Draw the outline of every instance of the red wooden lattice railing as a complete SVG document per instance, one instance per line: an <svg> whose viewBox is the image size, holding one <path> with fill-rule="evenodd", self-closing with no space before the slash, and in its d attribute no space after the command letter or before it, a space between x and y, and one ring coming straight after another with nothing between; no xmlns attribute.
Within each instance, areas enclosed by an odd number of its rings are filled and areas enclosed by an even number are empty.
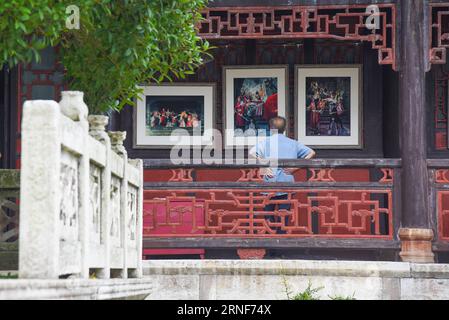
<svg viewBox="0 0 449 320"><path fill-rule="evenodd" d="M445 169L438 168L433 170L433 175L434 183L432 187L436 195L436 207L438 237L440 239L438 240L449 241L449 169L443 168Z"/></svg>
<svg viewBox="0 0 449 320"><path fill-rule="evenodd" d="M438 191L438 216L439 228L438 226L440 238L442 240L449 241L449 191Z"/></svg>
<svg viewBox="0 0 449 320"><path fill-rule="evenodd" d="M300 168L295 174L296 184L263 184L260 169L249 166L206 167L202 166L179 168L169 168L166 161L146 160L144 203L144 237L169 237L202 238L212 237L253 238L263 237L276 238L324 237L339 238L393 239L394 233L393 209L394 193L394 178L397 162L379 160L376 165L361 167L362 163L369 164L367 160L348 160L346 164L331 161L315 162L315 166ZM293 162L280 164L284 167L295 166ZM272 197L285 193L285 198L280 199Z"/></svg>
<svg viewBox="0 0 449 320"><path fill-rule="evenodd" d="M373 190L369 189L349 190L315 189L304 190L279 188L275 190L260 189L235 189L221 188L219 189L191 189L184 191L173 191L149 190L145 191L145 235L153 234L183 237L201 236L226 237L252 237L267 236L274 237L328 236L337 237L392 238L392 219L393 215L392 204L392 190L388 189ZM275 205L289 205L291 209L265 211L266 206ZM275 196L278 192L287 193L287 200L270 200L270 196ZM387 231L382 231L382 218L387 224ZM314 231L313 219L314 214L318 220ZM167 231L161 234L161 228Z"/></svg>

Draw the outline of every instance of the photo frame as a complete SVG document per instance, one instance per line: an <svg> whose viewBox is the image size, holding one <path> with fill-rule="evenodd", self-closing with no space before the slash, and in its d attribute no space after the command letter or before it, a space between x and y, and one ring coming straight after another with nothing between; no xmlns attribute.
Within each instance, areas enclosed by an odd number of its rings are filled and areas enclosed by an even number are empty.
<svg viewBox="0 0 449 320"><path fill-rule="evenodd" d="M213 145L213 130L215 126L214 113L215 109L216 85L212 83L178 83L169 84L142 86L142 93L137 101L134 111L134 149L169 149L176 145L180 146L197 147Z"/></svg>
<svg viewBox="0 0 449 320"><path fill-rule="evenodd" d="M316 149L363 149L363 76L362 65L295 65L295 86L296 138L301 142Z"/></svg>
<svg viewBox="0 0 449 320"><path fill-rule="evenodd" d="M265 136L269 134L269 119L275 116L281 116L286 117L289 91L288 84L288 65L255 66L227 66L223 67L223 100L224 126L225 148L243 147L248 148L253 146Z"/></svg>

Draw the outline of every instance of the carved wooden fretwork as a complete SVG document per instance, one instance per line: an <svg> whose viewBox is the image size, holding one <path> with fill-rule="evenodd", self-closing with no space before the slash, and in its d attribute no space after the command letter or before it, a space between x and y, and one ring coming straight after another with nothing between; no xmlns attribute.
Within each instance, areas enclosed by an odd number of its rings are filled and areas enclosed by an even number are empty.
<svg viewBox="0 0 449 320"><path fill-rule="evenodd" d="M449 184L449 170L445 169L440 169L435 171L435 182L439 184Z"/></svg>
<svg viewBox="0 0 449 320"><path fill-rule="evenodd" d="M204 20L199 23L198 28L200 36L205 39L266 39L277 38L304 39L308 38L321 39L332 39L354 41L364 41L371 42L373 49L378 50L378 60L380 65L391 65L396 71L396 7L392 4L378 4L379 12L374 14L368 10L366 5L345 5L311 6L261 7L238 7L208 8L203 13ZM377 28L366 28L367 24L371 24L374 16L379 22Z"/></svg>
<svg viewBox="0 0 449 320"><path fill-rule="evenodd" d="M241 169L241 176L238 181L239 182L262 182L263 180L263 170L262 173L260 169Z"/></svg>
<svg viewBox="0 0 449 320"><path fill-rule="evenodd" d="M266 254L266 249L238 249L237 252L238 255L241 260L259 260L263 259Z"/></svg>
<svg viewBox="0 0 449 320"><path fill-rule="evenodd" d="M186 236L205 237L209 236L234 237L279 237L300 236L340 236L370 238L391 238L393 234L393 209L391 189L379 190L325 190L321 189L311 190L282 190L287 199L272 199L280 190L273 191L260 189L219 189L207 190L191 189L187 191L173 190L168 191L151 189L145 191L144 212L144 236L149 237L156 234L160 236ZM289 209L281 209L279 205L288 205ZM317 221L313 223L315 215Z"/></svg>
<svg viewBox="0 0 449 320"><path fill-rule="evenodd" d="M172 176L169 181L172 182L191 182L193 181L192 174L193 169L173 169L171 170Z"/></svg>
<svg viewBox="0 0 449 320"><path fill-rule="evenodd" d="M433 64L446 64L447 60L447 51L449 48L449 3L434 3L430 5L430 24L431 22L430 31L431 48L430 51L430 62Z"/></svg>
<svg viewBox="0 0 449 320"><path fill-rule="evenodd" d="M434 93L435 97L434 124L435 122L435 149L443 151L448 149L447 129L448 123L448 111L447 107L449 103L448 99L449 71L443 66L439 66L436 70Z"/></svg>
<svg viewBox="0 0 449 320"><path fill-rule="evenodd" d="M440 240L449 241L449 191L445 191L439 190L437 193L438 227L438 234Z"/></svg>
<svg viewBox="0 0 449 320"><path fill-rule="evenodd" d="M334 169L325 169L327 168L322 169L318 169L310 168L309 170L311 173L311 177L309 178L309 182L336 182L336 181L332 176Z"/></svg>
<svg viewBox="0 0 449 320"><path fill-rule="evenodd" d="M381 183L393 183L394 179L394 170L390 168L382 168L381 171L383 173L383 177L378 181Z"/></svg>

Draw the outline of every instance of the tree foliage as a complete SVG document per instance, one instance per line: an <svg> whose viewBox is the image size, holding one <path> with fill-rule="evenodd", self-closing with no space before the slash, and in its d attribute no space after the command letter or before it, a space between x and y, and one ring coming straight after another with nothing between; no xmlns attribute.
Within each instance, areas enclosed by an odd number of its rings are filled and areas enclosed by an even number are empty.
<svg viewBox="0 0 449 320"><path fill-rule="evenodd" d="M5 50L0 47L1 59L11 64L23 61L29 61L38 50L50 45L60 44L60 58L66 70L66 79L70 89L83 91L91 113L102 113L111 109L119 110L126 104L130 104L139 92L136 85L152 82L160 82L167 79L183 78L201 64L209 47L208 43L197 36L195 25L201 18L200 11L206 4L207 0L80 0L76 1L24 0L10 0L11 5L0 4L0 40L10 43ZM65 7L71 3L80 6L81 29L69 30L65 28ZM21 28L21 21L34 9L38 10L25 20L25 28ZM8 35L9 29L14 29L14 35ZM4 18L3 12L9 17Z"/></svg>
<svg viewBox="0 0 449 320"><path fill-rule="evenodd" d="M0 2L0 65L7 63L12 67L20 62L30 62L34 59L39 61L39 51L48 46L53 46L58 42L65 27L65 11L69 1L63 0L4 0Z"/></svg>

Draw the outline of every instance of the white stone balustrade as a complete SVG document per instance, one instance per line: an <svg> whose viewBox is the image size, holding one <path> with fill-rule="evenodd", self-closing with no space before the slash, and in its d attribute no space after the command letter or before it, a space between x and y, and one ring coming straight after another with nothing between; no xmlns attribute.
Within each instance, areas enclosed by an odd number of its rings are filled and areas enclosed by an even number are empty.
<svg viewBox="0 0 449 320"><path fill-rule="evenodd" d="M81 92L65 92L60 103L44 100L27 101L23 108L22 139L21 198L19 253L19 277L33 279L54 279L70 277L83 278L140 278L142 274L142 226L143 168L141 160L129 160L123 144L126 134L122 132L105 132L108 118L104 116L87 116L86 107L83 101Z"/></svg>

